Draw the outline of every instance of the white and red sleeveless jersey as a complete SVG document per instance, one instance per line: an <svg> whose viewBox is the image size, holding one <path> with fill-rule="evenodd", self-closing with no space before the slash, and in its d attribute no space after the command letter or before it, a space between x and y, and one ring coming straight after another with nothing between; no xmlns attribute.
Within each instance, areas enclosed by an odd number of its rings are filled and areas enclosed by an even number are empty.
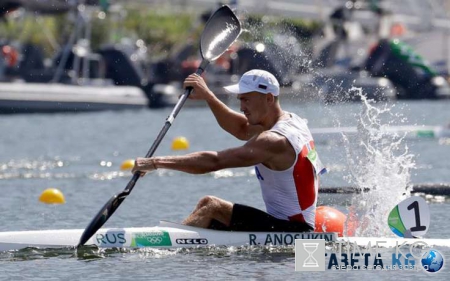
<svg viewBox="0 0 450 281"><path fill-rule="evenodd" d="M315 212L319 187L318 175L326 171L321 163L315 150L312 136L308 128L305 120L294 114L290 113L291 118L278 121L270 130L286 137L294 149L296 154L296 158L294 164L286 170L282 171L278 171L272 170L261 164L256 165L255 170L261 186L262 196L265 203L267 212L276 218L307 223L314 228L315 222Z"/></svg>

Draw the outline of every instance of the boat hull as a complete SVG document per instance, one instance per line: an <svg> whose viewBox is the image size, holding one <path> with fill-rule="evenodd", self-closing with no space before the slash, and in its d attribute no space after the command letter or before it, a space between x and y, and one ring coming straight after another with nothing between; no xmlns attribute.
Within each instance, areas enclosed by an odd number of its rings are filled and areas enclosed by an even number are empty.
<svg viewBox="0 0 450 281"><path fill-rule="evenodd" d="M102 85L103 86L85 86L58 84L20 83L0 83L0 113L4 114L15 113L39 113L62 112L79 112L109 110L130 109L144 108L148 106L148 100L143 91L139 87Z"/></svg>
<svg viewBox="0 0 450 281"><path fill-rule="evenodd" d="M158 226L154 227L101 229L91 238L87 241L86 245L95 245L101 248L111 248L115 247L124 248L181 248L203 246L233 246L272 245L276 246L287 245L294 245L296 239L324 239L327 241L336 241L336 233L311 233L279 232L235 232L212 230L187 226L167 222L163 222ZM5 232L0 233L0 251L18 250L29 247L48 248L52 248L75 247L78 243L84 229L69 229L67 230L51 230L29 231Z"/></svg>
<svg viewBox="0 0 450 281"><path fill-rule="evenodd" d="M295 239L323 239L328 242L347 243L356 244L361 246L376 245L383 247L394 247L401 244L412 244L420 241L429 245L437 246L450 247L450 239L410 239L366 237L337 237L335 233L312 233L278 232L235 232L212 230L187 226L168 222L163 222L157 227L100 229L91 239L87 241L86 245L95 245L101 248L183 248L217 246L289 246L295 244ZM69 229L67 230L48 230L32 231L0 232L0 251L18 250L29 247L44 248L55 248L76 247L84 229Z"/></svg>

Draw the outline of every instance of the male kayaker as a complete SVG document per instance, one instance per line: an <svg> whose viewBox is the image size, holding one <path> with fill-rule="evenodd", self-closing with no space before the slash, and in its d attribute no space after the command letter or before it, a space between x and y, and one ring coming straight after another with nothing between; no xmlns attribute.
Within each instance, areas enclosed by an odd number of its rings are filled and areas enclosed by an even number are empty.
<svg viewBox="0 0 450 281"><path fill-rule="evenodd" d="M158 169L168 169L181 171L193 174L201 174L228 168L255 166L256 176L259 180L262 191L262 196L266 206L266 212L245 205L237 204L212 196L206 196L200 199L195 209L183 223L187 225L216 229L223 229L239 231L312 231L315 223L315 213L318 191L318 175L323 169L314 147L314 143L306 121L294 114L282 110L278 100L280 89L277 79L269 72L255 69L244 73L238 84L225 87L228 92L236 95L240 102L240 109L244 114L236 112L221 102L207 86L203 78L195 74L190 75L184 82L184 87L193 87L193 92L189 98L205 100L212 111L218 123L223 129L237 138L246 141L244 145L220 151L202 151L180 156L172 156L145 158L137 158L133 171L149 172Z"/></svg>

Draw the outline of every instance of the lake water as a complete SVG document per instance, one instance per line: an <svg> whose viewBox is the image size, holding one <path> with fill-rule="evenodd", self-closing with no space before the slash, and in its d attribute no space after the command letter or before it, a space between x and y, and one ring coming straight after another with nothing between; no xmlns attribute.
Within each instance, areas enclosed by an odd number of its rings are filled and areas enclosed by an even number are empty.
<svg viewBox="0 0 450 281"><path fill-rule="evenodd" d="M76 228L84 228L101 207L112 195L124 189L131 176L129 172L119 170L123 161L145 155L161 128L171 109L69 114L56 114L6 115L0 116L0 231ZM365 185L373 188L372 195L320 195L319 204L333 206L345 212L353 205L365 201L367 211L358 206L360 212L370 212L371 228L364 234L384 236L391 235L381 211L398 203L407 183L450 183L450 140L429 138L407 138L400 140L373 133L381 125L447 125L450 121L450 101L425 101L379 104L369 110L362 103L331 105L326 106L320 103L303 103L287 100L282 102L284 109L308 119L310 128L342 126L358 126L371 129L345 139L339 135L330 139L317 136L316 147L329 172L321 178L321 187ZM376 276L383 279L419 279L429 277L423 272L385 271L376 273L363 271L341 272L302 273L294 271L294 250L288 247L284 249L238 248L224 248L205 250L159 251L107 251L93 250L85 255L76 255L73 250L49 251L32 250L15 253L0 253L0 280L152 280L221 279L280 280L310 278L325 280L344 277L351 281ZM155 226L160 220L181 221L191 211L200 197L208 194L264 209L259 188L252 167L222 171L205 175L193 175L161 170L140 179L132 193L104 226L113 227ZM182 110L158 149L155 155L173 155L185 153L171 150L171 140L178 136L185 136L190 142L189 152L201 150L218 150L242 144L221 130L206 107L187 107ZM427 197L431 212L431 226L426 238L450 238L450 205L447 197ZM62 205L45 205L38 201L40 193L48 187L56 187L64 193L67 203ZM432 278L445 280L450 270L445 264L443 269ZM439 249L446 257L450 257L450 249ZM377 206L375 212L366 205Z"/></svg>

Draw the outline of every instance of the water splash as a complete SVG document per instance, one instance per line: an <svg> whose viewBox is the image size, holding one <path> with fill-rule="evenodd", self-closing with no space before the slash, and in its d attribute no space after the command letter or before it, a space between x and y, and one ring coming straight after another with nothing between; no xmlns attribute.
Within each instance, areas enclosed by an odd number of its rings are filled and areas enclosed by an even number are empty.
<svg viewBox="0 0 450 281"><path fill-rule="evenodd" d="M307 40L302 40L298 35L293 24L286 21L278 21L269 16L253 17L246 13L240 16L246 18L242 22L242 33L239 39L241 46L239 53L239 68L246 70L257 68L268 70L276 76L281 85L288 85L293 82L292 78L305 71L308 66L309 57L308 54ZM238 69L238 72L242 70Z"/></svg>
<svg viewBox="0 0 450 281"><path fill-rule="evenodd" d="M388 133L386 129L389 123L383 125L382 118L387 114L391 121L402 117L391 113L392 106L375 107L370 99L369 101L360 89L351 88L362 98L362 111L358 117L357 135L352 139L343 134L349 174L346 178L349 183L366 192L361 193L354 196L349 210L349 216L347 228L347 235L362 236L392 236L387 223L388 214L404 197L409 195L411 189L410 172L415 166L413 155L409 153L408 147L404 142L405 135L401 136Z"/></svg>

